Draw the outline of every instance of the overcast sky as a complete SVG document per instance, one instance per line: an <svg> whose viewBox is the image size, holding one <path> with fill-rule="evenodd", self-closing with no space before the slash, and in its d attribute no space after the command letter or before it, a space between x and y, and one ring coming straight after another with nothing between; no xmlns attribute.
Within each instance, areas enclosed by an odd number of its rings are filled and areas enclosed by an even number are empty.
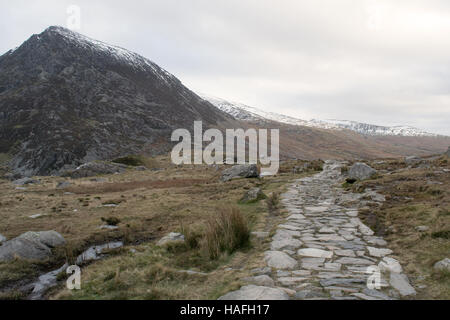
<svg viewBox="0 0 450 320"><path fill-rule="evenodd" d="M99 40L123 47L143 55L175 75L192 90L256 107L305 119L344 119L384 125L411 125L436 133L450 135L450 1L444 0L211 0L84 1L17 0L0 2L0 53L4 52L19 45L33 34L41 32L50 25L67 26L67 7L73 3L81 8L81 33Z"/></svg>

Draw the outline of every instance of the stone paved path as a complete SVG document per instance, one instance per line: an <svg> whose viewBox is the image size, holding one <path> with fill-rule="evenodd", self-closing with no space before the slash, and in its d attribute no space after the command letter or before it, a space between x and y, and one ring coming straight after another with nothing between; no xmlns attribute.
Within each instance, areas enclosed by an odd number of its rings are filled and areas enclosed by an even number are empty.
<svg viewBox="0 0 450 320"><path fill-rule="evenodd" d="M402 272L402 268L396 259L392 258L392 251L386 248L387 243L380 237L374 236L374 232L358 219L358 208L372 202L379 205L384 197L370 190L362 194L355 194L344 190L339 183L342 178L340 172L341 163L327 160L322 173L296 181L282 197L282 201L289 214L285 222L279 225L271 243L271 251L265 252L265 260L267 267L254 270L254 277L246 279L249 285L226 295L221 299L350 299L365 299L369 300L401 298L415 295L415 290L410 284L407 277ZM381 278L380 287L369 289L367 280L377 278L377 271Z"/></svg>

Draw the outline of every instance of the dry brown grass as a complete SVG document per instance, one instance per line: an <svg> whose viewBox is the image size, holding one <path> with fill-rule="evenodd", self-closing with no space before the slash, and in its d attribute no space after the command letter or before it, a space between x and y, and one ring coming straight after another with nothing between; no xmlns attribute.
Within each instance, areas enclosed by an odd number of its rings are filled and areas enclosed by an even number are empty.
<svg viewBox="0 0 450 320"><path fill-rule="evenodd" d="M56 184L63 179L56 177L40 177L42 184L27 186L25 190L18 190L9 182L0 180L0 233L11 239L27 231L55 230L63 235L67 241L66 247L58 249L55 260L41 266L34 263L0 264L0 292L4 283L11 289L11 284L27 275L33 277L42 272L47 272L61 266L65 259L72 262L88 246L122 239L127 246L134 246L138 250L150 248L155 241L170 232L181 231L180 223L191 230L187 246L162 253L152 249L150 256L155 255L155 259L140 260L134 264L135 259L125 251L112 258L101 262L111 273L116 272L119 265L121 270L116 282L106 281L99 292L88 287L96 285L103 271L97 268L97 263L83 269L83 278L86 274L86 291L72 297L83 298L95 296L108 299L120 296L131 298L180 298L192 279L176 278L171 284L155 283L155 291L147 296L145 271L153 266L154 261L160 261L164 267L180 270L192 268L196 270L221 273L226 266L236 268L224 278L213 275L207 282L194 281L197 292L191 297L215 298L236 286L236 276L243 267L247 267L261 249L257 247L243 253L236 251L230 255L225 253L218 259L211 261L200 245L209 219L217 215L217 209L235 205L247 219L250 229L262 228L269 217L266 205L263 201L251 204L238 204L239 200L249 187L259 186L266 192L279 192L289 181L300 176L286 175L271 178L234 180L227 183L220 182L220 170L207 166L172 166L166 156L157 159L161 171L140 171L130 170L122 174L103 176L107 183L93 181L89 178L71 180L73 188L62 190L56 189ZM103 224L102 219L119 218L118 230L102 230L98 228ZM28 217L37 213L43 214L42 218L32 219ZM113 202L117 207L104 207ZM205 289L208 284L215 288ZM139 272L134 273L133 268L138 268ZM122 281L131 283L122 286ZM135 283L143 282L142 286Z"/></svg>
<svg viewBox="0 0 450 320"><path fill-rule="evenodd" d="M113 183L103 183L93 186L80 186L68 188L67 191L77 194L96 193L94 194L112 193L121 192L145 188L146 189L158 189L177 188L181 188L188 187L194 185L199 185L208 184L211 180L203 179L172 179L170 180L156 180L136 181Z"/></svg>
<svg viewBox="0 0 450 320"><path fill-rule="evenodd" d="M216 259L224 252L230 254L239 249L248 246L250 237L250 232L247 219L240 211L239 209L232 207L234 208L219 208L216 216L212 217L207 221L205 235L203 244L211 259Z"/></svg>
<svg viewBox="0 0 450 320"><path fill-rule="evenodd" d="M361 183L358 183L359 187L379 189L379 192L385 195L387 200L381 208L371 208L364 211L364 219L379 235L383 235L400 260L405 270L418 290L418 298L425 299L450 299L450 277L440 272L436 272L432 267L436 262L448 257L450 250L450 241L445 235L450 231L450 172L443 171L450 169L449 163L444 158L432 159L425 165L417 165L409 169L403 161L392 160L379 164L370 164L380 170L381 174L379 178ZM418 226L425 226L429 230L422 232L417 230Z"/></svg>

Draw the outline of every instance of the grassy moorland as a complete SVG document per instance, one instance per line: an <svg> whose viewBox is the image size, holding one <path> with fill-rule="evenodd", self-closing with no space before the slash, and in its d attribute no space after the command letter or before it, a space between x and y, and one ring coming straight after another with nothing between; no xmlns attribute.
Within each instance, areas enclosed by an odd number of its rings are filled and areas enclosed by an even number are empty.
<svg viewBox="0 0 450 320"><path fill-rule="evenodd" d="M447 156L426 158L421 162L409 166L402 160L374 161L370 163L373 167L379 170L378 176L374 179L358 183L352 187L355 191L359 191L363 188L371 188L386 196L386 202L380 207L367 208L361 212L366 224L389 242L388 247L394 251L418 292L417 299L450 299L450 274L446 271L437 271L433 267L436 262L449 257L450 249L450 161Z"/></svg>
<svg viewBox="0 0 450 320"><path fill-rule="evenodd" d="M56 177L40 177L41 184L28 186L25 190L18 190L8 181L0 182L0 233L10 239L27 231L55 230L63 235L67 241L66 247L56 249L53 258L45 262L21 261L0 264L0 290L3 298L20 298L24 295L16 291L17 285L31 280L41 273L60 267L65 261L72 263L79 254L91 245L121 240L126 244L123 248L110 254L108 258L85 267L82 271L82 290L70 292L63 288L65 274L60 276L61 284L50 292L51 299L213 299L241 285L240 279L246 276L252 268L261 267L262 253L269 243L253 236L245 238L245 233L256 231L271 231L282 214L278 207L277 194L283 190L288 182L303 175L293 174L291 168L301 162L285 162L278 176L261 179L248 179L234 180L226 183L219 181L223 167L207 166L173 166L168 157L157 157L146 163L150 170L142 171L130 170L121 174L74 180ZM238 230L239 234L233 239L217 239L217 217L230 217L233 222L230 230ZM155 245L158 239L171 232L183 232L187 239L185 244L172 245L162 248ZM243 204L239 201L246 191L257 185L270 198L247 204ZM106 221L112 221L118 226L117 230L99 229ZM65 190L57 189L57 183L65 180L72 183ZM211 248L218 242L222 243L217 250ZM41 213L39 218L33 219L29 216ZM182 272L187 270L199 272L191 273Z"/></svg>

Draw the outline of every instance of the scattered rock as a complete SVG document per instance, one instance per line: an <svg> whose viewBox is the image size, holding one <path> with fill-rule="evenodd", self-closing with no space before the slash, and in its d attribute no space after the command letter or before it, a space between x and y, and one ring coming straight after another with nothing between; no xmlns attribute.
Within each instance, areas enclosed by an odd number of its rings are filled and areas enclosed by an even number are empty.
<svg viewBox="0 0 450 320"><path fill-rule="evenodd" d="M63 189L71 186L73 184L67 181L63 181L58 183L56 188L59 189Z"/></svg>
<svg viewBox="0 0 450 320"><path fill-rule="evenodd" d="M416 291L415 290L410 284L407 276L404 274L393 272L392 272L390 276L390 282L391 286L399 292L401 296L405 296L416 295Z"/></svg>
<svg viewBox="0 0 450 320"><path fill-rule="evenodd" d="M427 226L419 226L415 228L417 231L421 232L425 232L429 230L429 227Z"/></svg>
<svg viewBox="0 0 450 320"><path fill-rule="evenodd" d="M448 157L450 157L450 147L449 145L447 152L444 154Z"/></svg>
<svg viewBox="0 0 450 320"><path fill-rule="evenodd" d="M180 233L169 233L169 234L159 240L157 244L159 246L163 246L169 243L174 242L184 242L185 240L185 236Z"/></svg>
<svg viewBox="0 0 450 320"><path fill-rule="evenodd" d="M39 180L30 178L28 177L24 177L26 178L19 179L12 182L15 185L20 186L32 184L39 184L40 182Z"/></svg>
<svg viewBox="0 0 450 320"><path fill-rule="evenodd" d="M113 242L102 245L93 246L89 248L80 255L78 256L76 261L76 265L80 266L84 264L89 262L98 260L104 257L105 250L106 251L108 251L117 249L123 247L123 242L119 241L117 242Z"/></svg>
<svg viewBox="0 0 450 320"><path fill-rule="evenodd" d="M241 165L236 165L223 171L222 174L222 181L229 181L233 179L240 178L255 178L259 176L257 166L254 164L245 164Z"/></svg>
<svg viewBox="0 0 450 320"><path fill-rule="evenodd" d="M289 295L284 291L280 289L267 287L263 286L249 285L243 287L239 290L231 292L219 298L219 300L289 300Z"/></svg>
<svg viewBox="0 0 450 320"><path fill-rule="evenodd" d="M414 165L419 163L423 161L423 159L419 157L415 156L410 156L405 158L405 163L408 165Z"/></svg>
<svg viewBox="0 0 450 320"><path fill-rule="evenodd" d="M243 281L256 285L260 286L273 287L275 283L274 284L274 280L267 275L258 275L260 276L251 277L242 279Z"/></svg>
<svg viewBox="0 0 450 320"><path fill-rule="evenodd" d="M263 199L267 198L265 194L263 193L261 189L256 187L257 188L252 188L246 192L246 194L240 199L240 203L251 203L256 202Z"/></svg>
<svg viewBox="0 0 450 320"><path fill-rule="evenodd" d="M90 162L82 165L78 167L72 171L67 171L61 175L73 178L79 178L90 177L100 175L120 173L124 172L128 168L126 165L114 163L111 163L103 161L93 161L95 162Z"/></svg>
<svg viewBox="0 0 450 320"><path fill-rule="evenodd" d="M184 273L190 275L207 276L208 276L208 273L200 272L192 270L180 270L177 272L182 273Z"/></svg>
<svg viewBox="0 0 450 320"><path fill-rule="evenodd" d="M8 239L1 234L0 235L0 245Z"/></svg>
<svg viewBox="0 0 450 320"><path fill-rule="evenodd" d="M445 270L450 271L450 259L448 258L446 258L438 262L434 265L434 269L437 270L441 270L441 271Z"/></svg>
<svg viewBox="0 0 450 320"><path fill-rule="evenodd" d="M43 214L37 214L29 216L29 218L34 219L35 219L39 218L43 216Z"/></svg>
<svg viewBox="0 0 450 320"><path fill-rule="evenodd" d="M58 276L61 272L65 272L69 265L68 264L64 264L61 268L58 269L45 274L40 276L36 282L32 284L33 288L32 292L29 298L31 300L37 300L42 299L43 296L48 289L57 285L57 278Z"/></svg>
<svg viewBox="0 0 450 320"><path fill-rule="evenodd" d="M99 229L106 230L116 230L120 228L118 226L108 225L103 225L99 227Z"/></svg>
<svg viewBox="0 0 450 320"><path fill-rule="evenodd" d="M134 168L136 171L147 171L147 168L144 166L138 166Z"/></svg>
<svg viewBox="0 0 450 320"><path fill-rule="evenodd" d="M353 165L349 170L348 174L349 178L354 179L363 180L368 179L375 175L377 171L369 166L367 164L358 162Z"/></svg>
<svg viewBox="0 0 450 320"><path fill-rule="evenodd" d="M296 267L297 265L297 261L289 256L289 255L283 252L277 251L267 251L265 254L265 260L267 263L269 267L279 269L292 269Z"/></svg>

